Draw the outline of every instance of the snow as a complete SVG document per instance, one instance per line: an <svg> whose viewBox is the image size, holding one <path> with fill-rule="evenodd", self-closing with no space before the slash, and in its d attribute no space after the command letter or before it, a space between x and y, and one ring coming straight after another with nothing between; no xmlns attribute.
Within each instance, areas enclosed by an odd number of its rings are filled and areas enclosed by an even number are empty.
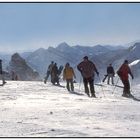
<svg viewBox="0 0 140 140"><path fill-rule="evenodd" d="M140 59L139 59L137 60L136 60L129 64L131 66L138 64L140 61Z"/></svg>
<svg viewBox="0 0 140 140"><path fill-rule="evenodd" d="M50 83L44 84L43 82L17 81L7 81L6 85L0 87L0 137L140 137L140 112L139 110L140 106L140 102L125 98L121 96L122 92L122 88L115 87L114 94L112 93L114 86L104 84L104 87L99 86L95 86L96 94L97 98L91 98L87 97L84 93L83 84L75 83L75 90L78 94L69 93L66 89L62 87L54 86ZM140 98L139 91L140 85L134 86L133 84L133 95ZM61 84L65 86L65 83L61 83Z"/></svg>

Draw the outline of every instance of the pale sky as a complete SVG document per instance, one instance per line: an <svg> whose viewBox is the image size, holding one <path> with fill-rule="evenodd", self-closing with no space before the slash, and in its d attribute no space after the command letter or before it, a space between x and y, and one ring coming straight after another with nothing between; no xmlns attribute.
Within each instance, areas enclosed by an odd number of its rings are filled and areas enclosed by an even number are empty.
<svg viewBox="0 0 140 140"><path fill-rule="evenodd" d="M30 50L34 50L41 47L47 48L49 46L55 47L62 42L66 42L70 45L86 45L93 46L99 44L107 44L114 45L125 44L140 39L140 3L0 3L0 52L21 51Z"/></svg>

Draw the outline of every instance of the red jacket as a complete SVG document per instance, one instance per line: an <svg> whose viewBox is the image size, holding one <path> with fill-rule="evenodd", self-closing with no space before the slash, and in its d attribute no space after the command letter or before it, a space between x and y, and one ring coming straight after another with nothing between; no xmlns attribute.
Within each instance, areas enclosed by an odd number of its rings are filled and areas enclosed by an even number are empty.
<svg viewBox="0 0 140 140"><path fill-rule="evenodd" d="M122 65L117 72L121 79L121 80L125 81L128 80L129 76L127 75L130 74L132 78L133 76L129 66L127 65L129 64L124 64L126 63L122 64Z"/></svg>

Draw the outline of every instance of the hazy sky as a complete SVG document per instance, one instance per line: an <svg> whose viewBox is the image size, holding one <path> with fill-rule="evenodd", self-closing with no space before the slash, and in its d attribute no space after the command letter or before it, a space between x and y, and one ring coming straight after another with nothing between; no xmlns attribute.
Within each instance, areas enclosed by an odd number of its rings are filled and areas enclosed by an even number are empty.
<svg viewBox="0 0 140 140"><path fill-rule="evenodd" d="M0 52L6 51L25 50L29 50L38 48L42 47L46 48L49 46L56 46L62 42L66 42L70 45L88 45L92 46L98 44L115 44L115 45L128 43L136 40L140 39L140 3L0 3Z"/></svg>

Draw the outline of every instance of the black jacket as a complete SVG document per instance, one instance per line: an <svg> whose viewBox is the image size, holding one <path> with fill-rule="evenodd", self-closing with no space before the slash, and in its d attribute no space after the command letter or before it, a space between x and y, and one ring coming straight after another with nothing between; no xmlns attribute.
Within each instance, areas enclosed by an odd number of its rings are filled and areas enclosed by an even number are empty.
<svg viewBox="0 0 140 140"><path fill-rule="evenodd" d="M107 69L107 74L115 74L114 70L112 66L108 66Z"/></svg>

